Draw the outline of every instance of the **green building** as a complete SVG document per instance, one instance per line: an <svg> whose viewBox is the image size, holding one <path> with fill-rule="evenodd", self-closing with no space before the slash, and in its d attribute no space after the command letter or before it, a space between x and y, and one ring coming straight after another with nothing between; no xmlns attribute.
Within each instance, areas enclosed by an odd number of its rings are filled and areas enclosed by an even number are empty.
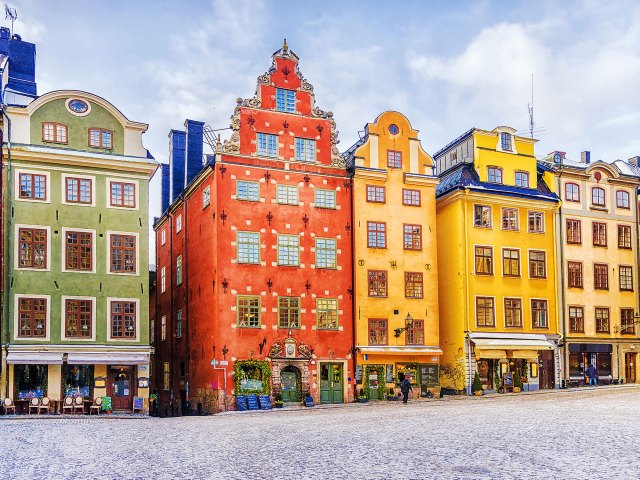
<svg viewBox="0 0 640 480"><path fill-rule="evenodd" d="M24 106L6 106L3 153L4 251L4 282L2 342L2 395L16 400L37 396L60 400L69 395L82 395L89 400L101 396L111 396L114 411L132 409L134 396L147 399L150 374L148 240L148 186L158 164L142 145L142 136L148 125L128 120L113 104L93 94L70 90L46 93Z"/></svg>

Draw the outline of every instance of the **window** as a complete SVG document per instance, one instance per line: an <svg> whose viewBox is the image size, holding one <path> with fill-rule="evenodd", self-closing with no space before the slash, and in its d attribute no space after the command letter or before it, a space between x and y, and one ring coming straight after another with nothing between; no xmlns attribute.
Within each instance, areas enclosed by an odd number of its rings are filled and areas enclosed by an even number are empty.
<svg viewBox="0 0 640 480"><path fill-rule="evenodd" d="M316 252L316 268L322 268L335 269L337 266L337 239L316 238L315 244Z"/></svg>
<svg viewBox="0 0 640 480"><path fill-rule="evenodd" d="M569 306L569 329L571 333L584 333L584 308L580 306Z"/></svg>
<svg viewBox="0 0 640 480"><path fill-rule="evenodd" d="M629 334L634 335L635 333L634 314L634 310L629 308L621 308L621 326L620 330L621 334Z"/></svg>
<svg viewBox="0 0 640 480"><path fill-rule="evenodd" d="M381 203L385 203L385 187L379 186L373 186L367 185L367 201L370 202Z"/></svg>
<svg viewBox="0 0 640 480"><path fill-rule="evenodd" d="M515 183L516 187L529 188L529 172L517 171L515 173Z"/></svg>
<svg viewBox="0 0 640 480"><path fill-rule="evenodd" d="M78 178L66 177L65 180L66 187L65 192L65 199L67 203L92 204L92 183L91 179Z"/></svg>
<svg viewBox="0 0 640 480"><path fill-rule="evenodd" d="M388 325L387 319L368 319L369 345L387 345Z"/></svg>
<svg viewBox="0 0 640 480"><path fill-rule="evenodd" d="M170 362L163 362L163 386L164 390L168 390L167 391L171 389L170 384L171 375L170 374Z"/></svg>
<svg viewBox="0 0 640 480"><path fill-rule="evenodd" d="M566 234L567 240L566 240L568 244L581 244L581 220L575 220L567 219L566 224L566 230L567 228Z"/></svg>
<svg viewBox="0 0 640 480"><path fill-rule="evenodd" d="M503 182L503 172L501 168L493 166L489 166L488 169L488 183L502 184Z"/></svg>
<svg viewBox="0 0 640 480"><path fill-rule="evenodd" d="M323 208L336 209L336 191L332 190L315 189L315 206L319 208Z"/></svg>
<svg viewBox="0 0 640 480"><path fill-rule="evenodd" d="M236 240L237 248L237 263L243 263L258 264L260 260L259 250L260 248L260 237L258 232L237 232Z"/></svg>
<svg viewBox="0 0 640 480"><path fill-rule="evenodd" d="M567 265L568 275L568 287L577 288L583 288L583 276L582 263L580 262L569 261Z"/></svg>
<svg viewBox="0 0 640 480"><path fill-rule="evenodd" d="M421 206L421 194L420 190L407 189L403 189L403 205L414 206Z"/></svg>
<svg viewBox="0 0 640 480"><path fill-rule="evenodd" d="M493 248L488 246L475 246L475 270L476 274L493 275L493 261L492 256Z"/></svg>
<svg viewBox="0 0 640 480"><path fill-rule="evenodd" d="M161 321L161 341L165 341L166 339L166 316L162 316Z"/></svg>
<svg viewBox="0 0 640 480"><path fill-rule="evenodd" d="M591 189L592 197L592 205L595 206L601 207L605 207L605 190L602 188L598 187L594 187Z"/></svg>
<svg viewBox="0 0 640 480"><path fill-rule="evenodd" d="M295 159L299 161L312 162L316 161L316 141L311 139L299 138L295 138Z"/></svg>
<svg viewBox="0 0 640 480"><path fill-rule="evenodd" d="M597 307L595 309L596 333L609 333L610 329L610 317L609 312L610 314L609 308Z"/></svg>
<svg viewBox="0 0 640 480"><path fill-rule="evenodd" d="M165 293L166 291L166 267L162 267L161 270L161 293Z"/></svg>
<svg viewBox="0 0 640 480"><path fill-rule="evenodd" d="M399 151L387 150L387 168L402 168L402 153Z"/></svg>
<svg viewBox="0 0 640 480"><path fill-rule="evenodd" d="M116 339L130 339L136 337L136 303L131 301L111 301L111 338Z"/></svg>
<svg viewBox="0 0 640 480"><path fill-rule="evenodd" d="M182 309L178 309L176 313L176 338L181 338L182 336L183 323L182 314Z"/></svg>
<svg viewBox="0 0 640 480"><path fill-rule="evenodd" d="M544 212L528 212L528 229L529 233L544 233L545 229L544 220Z"/></svg>
<svg viewBox="0 0 640 480"><path fill-rule="evenodd" d="M276 88L276 110L283 112L296 112L296 94L295 90L289 90L280 88Z"/></svg>
<svg viewBox="0 0 640 480"><path fill-rule="evenodd" d="M19 199L42 200L46 200L46 176L37 174L25 173L20 173L19 178L20 187L19 188Z"/></svg>
<svg viewBox="0 0 640 480"><path fill-rule="evenodd" d="M371 297L387 297L388 292L387 283L387 271L368 270L368 295Z"/></svg>
<svg viewBox="0 0 640 480"><path fill-rule="evenodd" d="M237 325L240 327L260 327L260 314L261 310L260 303L260 296L237 296L237 309L238 321Z"/></svg>
<svg viewBox="0 0 640 480"><path fill-rule="evenodd" d="M255 202L259 201L259 182L237 181L236 185L237 189L236 197L238 200L255 201Z"/></svg>
<svg viewBox="0 0 640 480"><path fill-rule="evenodd" d="M624 266L620 265L619 268L619 287L621 291L633 291L633 285L632 266Z"/></svg>
<svg viewBox="0 0 640 480"><path fill-rule="evenodd" d="M618 248L625 249L631 249L631 226L625 225L618 225Z"/></svg>
<svg viewBox="0 0 640 480"><path fill-rule="evenodd" d="M532 319L532 328L548 328L547 301L548 300L541 300L531 299Z"/></svg>
<svg viewBox="0 0 640 480"><path fill-rule="evenodd" d="M317 328L320 329L338 329L338 299L316 298L316 306Z"/></svg>
<svg viewBox="0 0 640 480"><path fill-rule="evenodd" d="M521 299L515 298L504 298L505 318L505 327L522 328L522 308Z"/></svg>
<svg viewBox="0 0 640 480"><path fill-rule="evenodd" d="M136 237L132 235L111 234L110 237L111 242L110 263L110 273L136 273Z"/></svg>
<svg viewBox="0 0 640 480"><path fill-rule="evenodd" d="M501 133L501 149L503 150L510 151L512 150L511 141L511 137L512 137L510 133L502 132Z"/></svg>
<svg viewBox="0 0 640 480"><path fill-rule="evenodd" d="M47 230L35 228L19 228L19 241L18 268L47 269Z"/></svg>
<svg viewBox="0 0 640 480"><path fill-rule="evenodd" d="M546 253L543 251L533 251L533 250L529 252L529 274L530 278L546 278Z"/></svg>
<svg viewBox="0 0 640 480"><path fill-rule="evenodd" d="M278 139L277 135L261 133L257 133L257 155L261 156L272 157L278 157Z"/></svg>
<svg viewBox="0 0 640 480"><path fill-rule="evenodd" d="M475 205L474 208L474 226L478 227L491 228L491 208L487 206Z"/></svg>
<svg viewBox="0 0 640 480"><path fill-rule="evenodd" d="M593 240L593 246L600 246L607 247L607 224L599 222L592 222Z"/></svg>
<svg viewBox="0 0 640 480"><path fill-rule="evenodd" d="M565 183L565 201L578 202L580 201L580 189L578 184L572 183Z"/></svg>
<svg viewBox="0 0 640 480"><path fill-rule="evenodd" d="M420 272L405 272L405 298L423 298L423 274Z"/></svg>
<svg viewBox="0 0 640 480"><path fill-rule="evenodd" d="M520 251L516 249L502 249L503 259L503 276L520 276Z"/></svg>
<svg viewBox="0 0 640 480"><path fill-rule="evenodd" d="M93 271L93 236L92 232L73 231L66 231L65 236L65 269L79 271Z"/></svg>
<svg viewBox="0 0 640 480"><path fill-rule="evenodd" d="M67 126L62 124L47 122L42 124L42 142L48 142L66 144L67 142Z"/></svg>
<svg viewBox="0 0 640 480"><path fill-rule="evenodd" d="M405 345L424 345L424 320L417 320L413 319L411 326L405 323L406 330L405 331Z"/></svg>
<svg viewBox="0 0 640 480"><path fill-rule="evenodd" d="M46 337L47 333L47 299L43 298L37 298L21 297L18 299L19 337Z"/></svg>
<svg viewBox="0 0 640 480"><path fill-rule="evenodd" d="M279 204L295 205L299 205L298 192L298 186L282 185L277 185L276 194L276 199Z"/></svg>
<svg viewBox="0 0 640 480"><path fill-rule="evenodd" d="M476 318L478 327L495 327L495 316L494 297L476 297Z"/></svg>
<svg viewBox="0 0 640 480"><path fill-rule="evenodd" d="M114 207L129 208L136 208L136 186L134 183L120 182L112 182L110 184L110 206Z"/></svg>
<svg viewBox="0 0 640 480"><path fill-rule="evenodd" d="M207 186L202 192L202 207L203 209L209 206L210 204L210 186Z"/></svg>
<svg viewBox="0 0 640 480"><path fill-rule="evenodd" d="M176 233L177 233L181 232L182 228L182 214L179 214L176 218Z"/></svg>
<svg viewBox="0 0 640 480"><path fill-rule="evenodd" d="M422 232L420 225L409 225L405 224L403 227L404 233L404 250L421 250L422 248L421 242Z"/></svg>
<svg viewBox="0 0 640 480"><path fill-rule="evenodd" d="M367 244L369 248L386 248L386 223L380 222L367 222Z"/></svg>
<svg viewBox="0 0 640 480"><path fill-rule="evenodd" d="M513 230L518 231L518 209L506 208L502 208L502 230Z"/></svg>
<svg viewBox="0 0 640 480"><path fill-rule="evenodd" d="M594 264L594 288L599 289L608 290L609 286L608 285L608 265L604 264Z"/></svg>
<svg viewBox="0 0 640 480"><path fill-rule="evenodd" d="M627 209L631 208L630 207L630 196L628 191L618 190L616 193L616 204L618 208Z"/></svg>
<svg viewBox="0 0 640 480"><path fill-rule="evenodd" d="M161 232L161 244L163 247L166 243L166 230L163 228Z"/></svg>
<svg viewBox="0 0 640 480"><path fill-rule="evenodd" d="M283 328L300 328L300 297L278 297L278 327Z"/></svg>
<svg viewBox="0 0 640 480"><path fill-rule="evenodd" d="M89 128L89 146L99 148L112 149L112 140L113 132L109 130L98 128Z"/></svg>
<svg viewBox="0 0 640 480"><path fill-rule="evenodd" d="M176 259L176 285L181 285L183 281L183 268L182 255L178 255Z"/></svg>
<svg viewBox="0 0 640 480"><path fill-rule="evenodd" d="M278 235L277 239L278 265L283 266L299 266L299 237L295 235Z"/></svg>
<svg viewBox="0 0 640 480"><path fill-rule="evenodd" d="M92 333L93 305L93 300L79 299L65 299L65 336L73 338L92 338Z"/></svg>

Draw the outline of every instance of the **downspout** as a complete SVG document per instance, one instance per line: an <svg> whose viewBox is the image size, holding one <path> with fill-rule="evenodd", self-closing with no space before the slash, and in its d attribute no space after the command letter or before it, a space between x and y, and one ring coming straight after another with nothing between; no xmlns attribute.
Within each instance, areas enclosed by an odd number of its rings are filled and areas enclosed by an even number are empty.
<svg viewBox="0 0 640 480"><path fill-rule="evenodd" d="M556 286L557 292L559 289L560 295L561 303L557 311L559 311L558 319L562 324L562 342L564 346L562 352L562 358L561 373L562 371L561 387L568 384L568 371L566 367L568 360L568 346L566 342L567 332L567 325L564 317L566 300L564 287L565 283L565 275L564 271L565 253L562 243L564 238L562 211L561 200L558 205L556 226L558 234L554 243L554 249L560 252L560 261L556 262L557 266L556 279L558 276L558 268L559 270L560 283ZM562 166L558 178L558 195L561 199L562 185L561 178L563 173Z"/></svg>
<svg viewBox="0 0 640 480"><path fill-rule="evenodd" d="M467 357L469 374L465 376L466 378L466 385L467 395L471 395L471 375L472 369L471 346L471 341L469 337L470 328L469 323L469 307L468 303L469 283L469 271L465 276L464 302L463 301L466 324L465 329L466 333L465 338L467 345ZM468 234L467 211L467 207L469 190L465 188L465 195L462 203L464 234L464 269L468 269L468 248L467 244Z"/></svg>
<svg viewBox="0 0 640 480"><path fill-rule="evenodd" d="M173 392L174 388L174 384L173 380L175 372L173 361L174 360L173 327L174 308L173 301L173 259L174 255L173 246L173 234L174 230L173 221L173 217L170 212L168 216L169 222L169 247L170 251L169 270L169 284L168 289L170 301L170 305L168 322L169 332L169 362L170 366L169 387L169 405L170 415L173 416L173 400L174 396Z"/></svg>
<svg viewBox="0 0 640 480"><path fill-rule="evenodd" d="M188 327L189 323L189 306L190 302L189 295L188 257L188 243L189 239L188 232L188 220L187 199L185 195L184 202L184 218L183 222L184 234L184 241L183 254L184 258L183 267L184 301L185 311L182 321L183 321L184 333L186 337L185 348L186 348L185 363L185 383L187 410L187 415L189 415L191 410L189 407L189 373L190 361L189 338L189 331Z"/></svg>
<svg viewBox="0 0 640 480"><path fill-rule="evenodd" d="M2 301L2 308L0 312L4 312L5 305L7 312L3 326L2 339L2 345L4 353L2 357L7 359L10 334L11 313L10 302L10 289L11 267L12 256L8 247L11 229L11 204L13 192L12 186L13 184L11 160L11 120L6 111L6 105L3 103L0 107L2 114L7 122L7 168L2 180L7 179L7 195L4 194L4 184L0 188L0 193L3 199L6 199L6 204L2 210L2 226L5 237L3 238L2 249L4 254L2 257L4 297ZM8 373L5 363L2 367L5 377L5 396L10 397L10 389ZM0 150L4 144L4 134L0 144ZM5 229L4 222L6 217L7 225Z"/></svg>
<svg viewBox="0 0 640 480"><path fill-rule="evenodd" d="M352 293L351 297L352 317L352 369L354 382L353 383L353 396L355 402L356 394L356 385L355 381L356 377L356 360L357 356L356 337L357 333L356 310L356 295L355 262L355 233L356 229L355 222L355 210L354 206L355 196L354 192L355 186L354 178L355 174L355 160L354 158L353 171L348 176L347 180L349 183L351 192L350 195L351 221L351 256L350 260L351 276L351 287Z"/></svg>

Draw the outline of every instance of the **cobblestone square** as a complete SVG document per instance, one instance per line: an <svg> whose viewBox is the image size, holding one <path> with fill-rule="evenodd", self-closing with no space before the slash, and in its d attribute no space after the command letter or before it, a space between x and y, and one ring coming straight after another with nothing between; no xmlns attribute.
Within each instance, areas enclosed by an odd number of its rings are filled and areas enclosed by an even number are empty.
<svg viewBox="0 0 640 480"><path fill-rule="evenodd" d="M640 477L640 417L640 387L617 388L486 398L458 398L410 403L388 402L299 410L223 414L209 417L119 419L71 418L0 420L0 470L6 479L272 479L353 479L479 479L542 478L583 479L587 478L636 479Z"/></svg>

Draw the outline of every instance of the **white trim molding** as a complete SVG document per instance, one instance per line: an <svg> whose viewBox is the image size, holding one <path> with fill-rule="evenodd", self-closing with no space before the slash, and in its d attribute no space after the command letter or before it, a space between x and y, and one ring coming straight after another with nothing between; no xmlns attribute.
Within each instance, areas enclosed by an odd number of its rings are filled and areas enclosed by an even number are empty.
<svg viewBox="0 0 640 480"><path fill-rule="evenodd" d="M13 304L14 310L13 318L14 328L13 337L14 341L39 342L46 341L46 342L50 341L51 331L50 333L51 321L51 295L25 294L14 294L14 300ZM43 337L19 337L19 299L26 298L46 299L46 335Z"/></svg>
<svg viewBox="0 0 640 480"><path fill-rule="evenodd" d="M129 298L107 297L106 301L107 329L107 341L112 342L140 342L140 318L141 314L140 307L140 298ZM135 333L136 332L135 337L129 338L112 338L111 311L111 304L116 301L127 302L134 302L136 306Z"/></svg>
<svg viewBox="0 0 640 480"><path fill-rule="evenodd" d="M97 307L96 297L84 296L69 296L63 295L61 298L61 311L60 322L61 328L60 337L62 341L85 342L95 342L96 338L96 305ZM82 338L80 337L66 337L66 300L88 300L92 302L92 316L91 321L92 329L92 333L91 337Z"/></svg>

